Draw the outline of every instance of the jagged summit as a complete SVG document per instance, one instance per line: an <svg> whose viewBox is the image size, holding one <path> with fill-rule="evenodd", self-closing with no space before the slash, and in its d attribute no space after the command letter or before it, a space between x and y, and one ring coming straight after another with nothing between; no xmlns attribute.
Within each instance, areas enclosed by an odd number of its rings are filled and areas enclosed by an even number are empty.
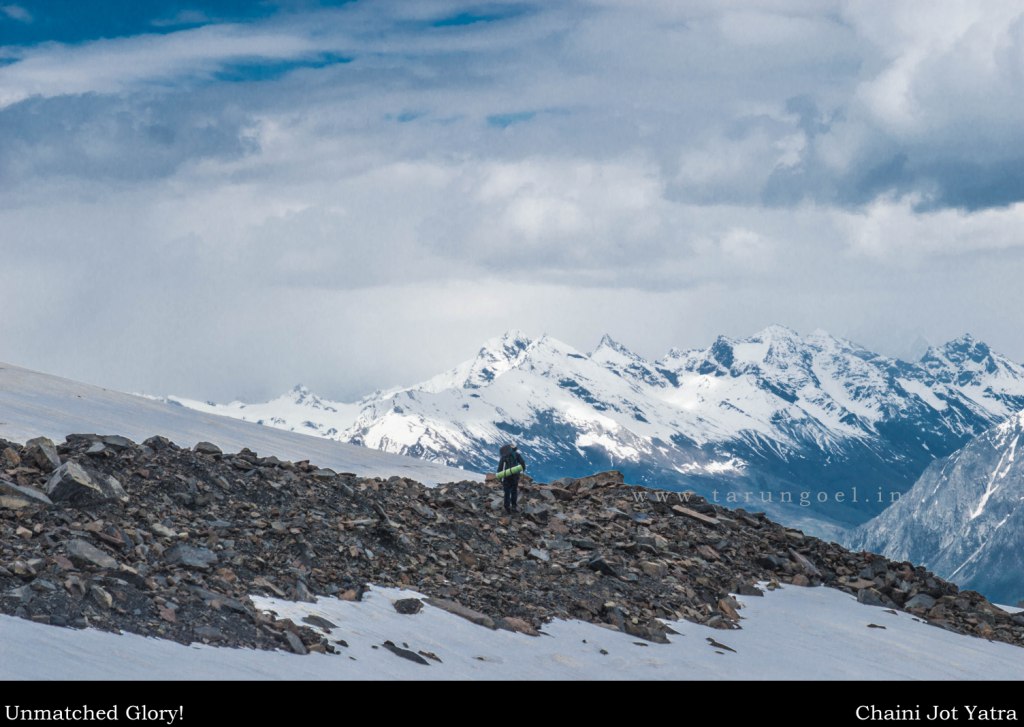
<svg viewBox="0 0 1024 727"><path fill-rule="evenodd" d="M801 337L799 333L793 329L787 326L779 324L770 324L760 331L750 337L751 339L770 340L783 340L800 339Z"/></svg>
<svg viewBox="0 0 1024 727"><path fill-rule="evenodd" d="M602 336L596 348L592 351L591 356L602 350L607 350L633 357L637 356L630 349L615 339L609 334L605 333Z"/></svg>

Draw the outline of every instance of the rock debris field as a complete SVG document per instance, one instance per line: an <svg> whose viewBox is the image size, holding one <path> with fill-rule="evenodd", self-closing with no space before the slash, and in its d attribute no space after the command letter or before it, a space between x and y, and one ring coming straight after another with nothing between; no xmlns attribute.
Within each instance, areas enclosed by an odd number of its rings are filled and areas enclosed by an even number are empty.
<svg viewBox="0 0 1024 727"><path fill-rule="evenodd" d="M0 439L0 612L56 626L130 632L182 642L307 652L342 652L345 641L327 635L333 626L311 617L299 624L258 610L248 597L255 594L308 602L322 595L358 602L372 585L407 588L426 595L430 603L485 627L538 634L551 619L579 619L622 631L646 642L664 642L673 631L664 623L684 619L721 629L741 628L742 617L733 594L759 595L759 585L829 586L854 594L861 603L905 611L939 628L1020 645L1024 642L1024 615L1007 614L973 591L962 591L919 567L840 547L770 521L762 514L722 508L694 495L662 501L610 472L546 484L522 481L520 513L505 515L498 485L459 481L430 488L405 478L370 479L242 450L231 455L206 442L184 450L162 436L136 443L117 435L75 434L59 445L41 437L21 445ZM415 619L423 602L413 597L394 601L396 611Z"/></svg>

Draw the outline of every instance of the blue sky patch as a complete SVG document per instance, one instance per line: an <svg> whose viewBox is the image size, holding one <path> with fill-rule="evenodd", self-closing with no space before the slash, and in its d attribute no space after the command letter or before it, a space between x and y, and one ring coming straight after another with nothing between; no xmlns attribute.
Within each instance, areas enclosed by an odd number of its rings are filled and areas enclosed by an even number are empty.
<svg viewBox="0 0 1024 727"><path fill-rule="evenodd" d="M487 117L487 125L499 128L506 128L515 124L526 122L534 118L537 112L531 111L525 111L523 112L516 112L491 115Z"/></svg>
<svg viewBox="0 0 1024 727"><path fill-rule="evenodd" d="M334 53L323 53L312 57L293 59L271 59L254 57L241 60L223 65L214 75L216 80L230 82L253 82L273 80L299 69L316 69L334 65L350 63L354 58Z"/></svg>
<svg viewBox="0 0 1024 727"><path fill-rule="evenodd" d="M44 42L78 43L105 38L114 38L145 34L164 34L211 23L255 21L290 9L297 4L286 0L269 1L237 0L197 0L182 3L170 0L98 0L86 4L78 0L16 0L1 3L7 10L0 14L0 38L3 45L32 45ZM303 6L323 7L344 4L336 2L306 2Z"/></svg>
<svg viewBox="0 0 1024 727"><path fill-rule="evenodd" d="M518 17L528 13L528 8L521 6L501 5L483 6L468 10L464 10L457 13L433 20L429 26L436 28L457 27L494 22Z"/></svg>

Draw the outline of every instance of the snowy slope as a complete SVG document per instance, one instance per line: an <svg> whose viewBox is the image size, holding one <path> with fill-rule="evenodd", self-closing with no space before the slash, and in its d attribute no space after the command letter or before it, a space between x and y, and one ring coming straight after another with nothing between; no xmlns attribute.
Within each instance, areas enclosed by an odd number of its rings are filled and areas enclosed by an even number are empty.
<svg viewBox="0 0 1024 727"><path fill-rule="evenodd" d="M370 450L328 439L308 437L219 416L198 412L182 406L121 393L0 363L0 437L19 442L42 435L61 442L67 434L92 432L122 434L139 442L158 433L183 446L190 446L201 440L211 441L226 451L237 451L246 446L262 454L294 460L310 460L321 466L368 476L404 476L429 484L479 478L474 474L424 461Z"/></svg>
<svg viewBox="0 0 1024 727"><path fill-rule="evenodd" d="M330 637L350 644L337 655L299 655L181 644L137 636L56 628L0 615L0 679L555 679L791 679L1019 679L1024 670L1024 648L956 634L918 622L913 617L859 604L852 597L834 589L788 587L759 598L742 598L743 629L724 632L684 621L670 624L680 634L670 637L671 643L638 645L634 637L580 621L558 621L547 625L542 638L486 629L428 605L415 616L399 615L391 605L393 600L418 594L392 589L372 589L361 603L324 599L312 604L256 598L258 605L298 622L307 614L317 614L337 625ZM385 641L436 654L442 661L423 665L398 657L381 646ZM708 643L710 637L736 651L719 650Z"/></svg>
<svg viewBox="0 0 1024 727"><path fill-rule="evenodd" d="M548 336L532 339L514 331L484 344L476 357L419 385L376 393L352 405L320 400L302 388L269 404L194 405L208 411L481 471L491 469L498 444L518 439L535 475L544 481L612 467L624 471L629 482L670 489L692 488L704 494L731 493L736 499L722 502L762 509L787 522L822 532L821 523L858 524L881 511L894 493L905 492L933 459L950 453L1024 405L1024 370L968 336L929 350L918 364L897 361L819 331L806 336L777 325L745 339L718 338L708 349L673 352L651 363L607 337L588 355ZM780 504L784 491L798 501L801 492L825 495L810 506ZM856 503L851 488L861 488Z"/></svg>
<svg viewBox="0 0 1024 727"><path fill-rule="evenodd" d="M360 410L360 405L324 401L301 385L297 385L289 393L267 402L250 404L238 401L222 405L172 396L162 398L165 402L179 405L201 412L225 416L275 428L338 440L342 432L352 425Z"/></svg>
<svg viewBox="0 0 1024 727"><path fill-rule="evenodd" d="M848 539L852 546L880 552L897 560L907 559L924 564L935 573L964 587L979 591L991 599L1014 604L1024 598L1024 488L1024 416L1022 412L974 440L957 453L930 466L910 491L884 513L854 531Z"/></svg>

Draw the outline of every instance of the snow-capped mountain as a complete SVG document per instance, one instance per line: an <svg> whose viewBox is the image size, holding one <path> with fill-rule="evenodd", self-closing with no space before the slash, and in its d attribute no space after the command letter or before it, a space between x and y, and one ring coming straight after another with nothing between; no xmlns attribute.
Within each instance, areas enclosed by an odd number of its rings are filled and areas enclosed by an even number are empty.
<svg viewBox="0 0 1024 727"><path fill-rule="evenodd" d="M1013 417L973 440L960 451L931 465L908 493L879 516L852 532L849 541L852 546L884 553L891 558L922 563L937 574L999 602L1014 604L1024 597L1024 552L1021 548L1024 531L1024 450L1020 443L1024 430L1023 413Z"/></svg>
<svg viewBox="0 0 1024 727"><path fill-rule="evenodd" d="M168 396L165 401L207 413L222 415L276 428L334 439L342 439L341 433L350 426L359 413L360 405L325 401L300 384L286 394L264 403L245 403L237 401L222 405L209 402L201 402Z"/></svg>
<svg viewBox="0 0 1024 727"><path fill-rule="evenodd" d="M968 336L929 349L918 364L891 359L820 331L804 336L778 325L747 338L720 337L707 349L672 351L658 361L648 361L606 336L589 355L548 336L533 339L514 331L486 343L475 358L421 384L376 393L355 404L337 404L316 398L303 388L269 404L200 404L182 399L172 400L203 410L482 471L492 468L498 445L512 438L519 442L534 475L545 480L613 467L623 471L629 481L670 489L691 488L729 504L768 511L792 524L859 524L882 510L897 494L907 490L928 465L1024 407L1024 369Z"/></svg>
<svg viewBox="0 0 1024 727"><path fill-rule="evenodd" d="M476 474L409 457L397 457L387 453L372 451L327 438L314 438L202 413L178 405L115 391L14 366L0 362L0 437L18 442L45 435L60 443L68 434L85 432L118 433L140 442L156 434L168 437L179 445L189 447L204 439L231 452L248 446L261 454L297 461L309 460L338 471L386 478L396 475L409 477L428 484L481 478Z"/></svg>

